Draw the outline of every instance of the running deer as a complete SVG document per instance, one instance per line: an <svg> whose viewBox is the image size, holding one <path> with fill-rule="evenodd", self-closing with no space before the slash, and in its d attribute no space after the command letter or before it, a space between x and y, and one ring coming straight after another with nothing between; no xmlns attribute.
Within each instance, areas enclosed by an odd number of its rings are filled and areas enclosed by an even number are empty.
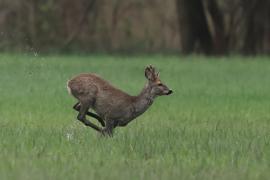
<svg viewBox="0 0 270 180"><path fill-rule="evenodd" d="M157 96L168 95L172 94L173 91L169 89L166 85L162 83L159 77L159 73L155 69L152 65L145 68L145 76L148 80L141 92L136 96L132 96L111 85L111 84L97 75L92 73L88 73L80 74L67 82L67 86L69 93L75 97L79 102L72 107L79 112L77 119L85 125L90 127L103 134L104 135L113 136L113 129L118 126L126 126L130 122L143 113L151 106L154 100ZM86 119L86 114L98 120L99 122L104 128L100 128L91 122ZM88 111L90 108L96 112L96 114Z"/></svg>

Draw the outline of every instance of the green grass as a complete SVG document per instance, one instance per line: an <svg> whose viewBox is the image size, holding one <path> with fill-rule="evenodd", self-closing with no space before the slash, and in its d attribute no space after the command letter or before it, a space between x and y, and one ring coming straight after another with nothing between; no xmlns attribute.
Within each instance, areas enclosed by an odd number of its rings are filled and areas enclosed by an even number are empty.
<svg viewBox="0 0 270 180"><path fill-rule="evenodd" d="M0 179L18 179L22 180L35 179L94 179L138 180L136 179L155 180L163 179L206 180L217 179L244 180L269 179L270 173L270 62L267 57L247 58L240 57L220 58L208 58L193 56L182 58L174 56L153 56L123 57L99 55L95 56L39 56L13 55L1 54L0 60ZM148 111L124 128L117 128L113 138L102 138L95 132L75 120L76 112L71 109L76 100L67 94L66 87L66 81L74 75L83 72L96 72L116 86L134 95L138 93L145 83L143 68L148 64L152 64L159 68L163 82L175 91L172 96L159 97Z"/></svg>

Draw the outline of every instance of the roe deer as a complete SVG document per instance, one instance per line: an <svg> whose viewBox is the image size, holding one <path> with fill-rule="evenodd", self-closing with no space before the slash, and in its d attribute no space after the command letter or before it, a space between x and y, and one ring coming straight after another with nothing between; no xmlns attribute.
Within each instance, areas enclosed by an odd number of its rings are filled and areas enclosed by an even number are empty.
<svg viewBox="0 0 270 180"><path fill-rule="evenodd" d="M118 126L125 126L134 119L146 111L154 101L155 97L163 95L170 95L173 91L169 89L166 85L162 83L159 77L159 74L152 65L145 68L145 76L148 80L145 86L142 90L140 94L136 96L132 96L116 88L106 81L97 75L92 73L86 74L81 74L75 77L67 82L67 87L70 94L77 98L79 102L75 104L73 108L79 112L77 119L86 125L100 132L104 135L113 136L113 129ZM92 123L86 119L86 114L98 120L103 127L105 126L105 128L101 128ZM93 109L97 114L88 111L89 108Z"/></svg>

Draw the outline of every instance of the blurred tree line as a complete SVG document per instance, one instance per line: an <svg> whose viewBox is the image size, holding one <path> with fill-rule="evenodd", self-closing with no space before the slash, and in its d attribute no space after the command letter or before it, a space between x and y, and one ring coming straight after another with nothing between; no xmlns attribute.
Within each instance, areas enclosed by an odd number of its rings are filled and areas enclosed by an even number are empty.
<svg viewBox="0 0 270 180"><path fill-rule="evenodd" d="M0 0L0 51L35 51L39 52L62 51L72 51L93 52L97 51L114 52L132 51L137 52L181 52L185 54L193 53L216 54L238 53L247 54L270 53L270 0L157 0L40 0Z"/></svg>

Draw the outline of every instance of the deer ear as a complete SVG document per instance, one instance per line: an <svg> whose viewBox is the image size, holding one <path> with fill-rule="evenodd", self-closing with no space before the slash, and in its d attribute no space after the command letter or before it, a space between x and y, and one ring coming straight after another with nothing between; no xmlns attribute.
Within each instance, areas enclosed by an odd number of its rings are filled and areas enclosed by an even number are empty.
<svg viewBox="0 0 270 180"><path fill-rule="evenodd" d="M155 74L153 70L153 68L151 65L145 68L145 77L150 81L154 81L155 79Z"/></svg>

